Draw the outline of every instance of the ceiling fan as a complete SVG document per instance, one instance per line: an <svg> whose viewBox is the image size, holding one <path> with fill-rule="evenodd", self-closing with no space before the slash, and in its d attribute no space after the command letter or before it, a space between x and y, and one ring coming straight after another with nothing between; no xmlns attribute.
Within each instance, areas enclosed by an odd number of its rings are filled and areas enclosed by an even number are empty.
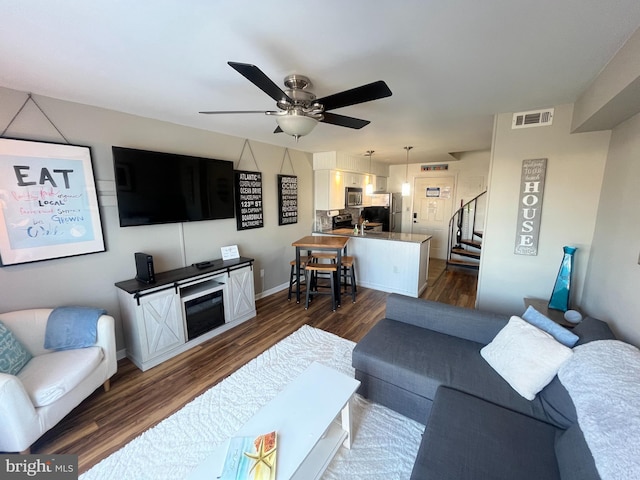
<svg viewBox="0 0 640 480"><path fill-rule="evenodd" d="M322 122L349 128L359 129L369 124L370 121L328 112L332 110L387 97L393 94L385 82L381 80L318 99L308 88L312 86L311 81L306 76L295 74L287 76L283 81L288 90L284 91L271 80L255 65L228 61L229 65L267 94L274 99L279 110L269 111L201 111L200 114L219 114L260 113L275 116L278 126L273 133L283 132L298 138L311 132L318 122Z"/></svg>

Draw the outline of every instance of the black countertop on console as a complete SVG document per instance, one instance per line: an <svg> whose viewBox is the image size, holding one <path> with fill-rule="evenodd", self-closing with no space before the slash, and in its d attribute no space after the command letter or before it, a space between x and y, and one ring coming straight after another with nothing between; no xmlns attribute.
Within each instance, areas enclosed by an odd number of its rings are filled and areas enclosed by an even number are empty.
<svg viewBox="0 0 640 480"><path fill-rule="evenodd" d="M234 270L245 266L250 265L254 262L254 258L241 257L230 260L224 260L220 259L212 260L210 265L203 268L199 268L194 265L155 274L156 281L149 284L133 279L123 281L115 283L115 286L131 294L134 294L159 287L170 285L195 277L211 273L217 273Z"/></svg>

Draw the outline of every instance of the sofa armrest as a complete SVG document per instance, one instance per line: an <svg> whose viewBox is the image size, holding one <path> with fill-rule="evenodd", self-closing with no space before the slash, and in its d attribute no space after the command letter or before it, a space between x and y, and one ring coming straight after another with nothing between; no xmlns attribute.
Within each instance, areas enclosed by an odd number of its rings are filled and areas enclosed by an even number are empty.
<svg viewBox="0 0 640 480"><path fill-rule="evenodd" d="M0 373L0 451L10 452L15 450L15 445L30 444L26 439L32 436L34 431L39 431L40 427L39 422L39 418L31 400L24 388L21 382L16 376Z"/></svg>
<svg viewBox="0 0 640 480"><path fill-rule="evenodd" d="M97 340L95 345L101 347L104 353L108 371L107 372L107 379L117 372L117 356L115 336L115 321L113 317L108 315L103 315L98 319L97 328Z"/></svg>
<svg viewBox="0 0 640 480"><path fill-rule="evenodd" d="M409 297L397 294L390 294L387 299L386 308L386 318L449 335L487 345L508 322L509 316L479 311L422 299Z"/></svg>

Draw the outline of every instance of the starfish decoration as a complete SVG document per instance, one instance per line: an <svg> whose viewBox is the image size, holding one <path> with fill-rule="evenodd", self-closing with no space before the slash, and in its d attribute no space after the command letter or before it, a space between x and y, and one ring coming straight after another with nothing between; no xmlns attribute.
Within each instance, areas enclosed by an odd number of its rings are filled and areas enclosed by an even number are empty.
<svg viewBox="0 0 640 480"><path fill-rule="evenodd" d="M255 461L249 472L255 471L255 478L270 478L271 471L273 467L276 448L274 447L269 450L265 451L265 440L263 436L260 439L258 448L256 453L243 452L245 453L243 454ZM267 469L266 476L261 475L263 467Z"/></svg>

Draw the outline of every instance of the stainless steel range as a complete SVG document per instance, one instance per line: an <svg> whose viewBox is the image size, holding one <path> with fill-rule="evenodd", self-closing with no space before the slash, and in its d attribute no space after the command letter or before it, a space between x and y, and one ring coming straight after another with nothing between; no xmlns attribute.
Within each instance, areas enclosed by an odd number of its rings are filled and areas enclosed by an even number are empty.
<svg viewBox="0 0 640 480"><path fill-rule="evenodd" d="M332 229L347 228L352 228L354 227L352 214L348 213L346 214L342 214L332 217Z"/></svg>

